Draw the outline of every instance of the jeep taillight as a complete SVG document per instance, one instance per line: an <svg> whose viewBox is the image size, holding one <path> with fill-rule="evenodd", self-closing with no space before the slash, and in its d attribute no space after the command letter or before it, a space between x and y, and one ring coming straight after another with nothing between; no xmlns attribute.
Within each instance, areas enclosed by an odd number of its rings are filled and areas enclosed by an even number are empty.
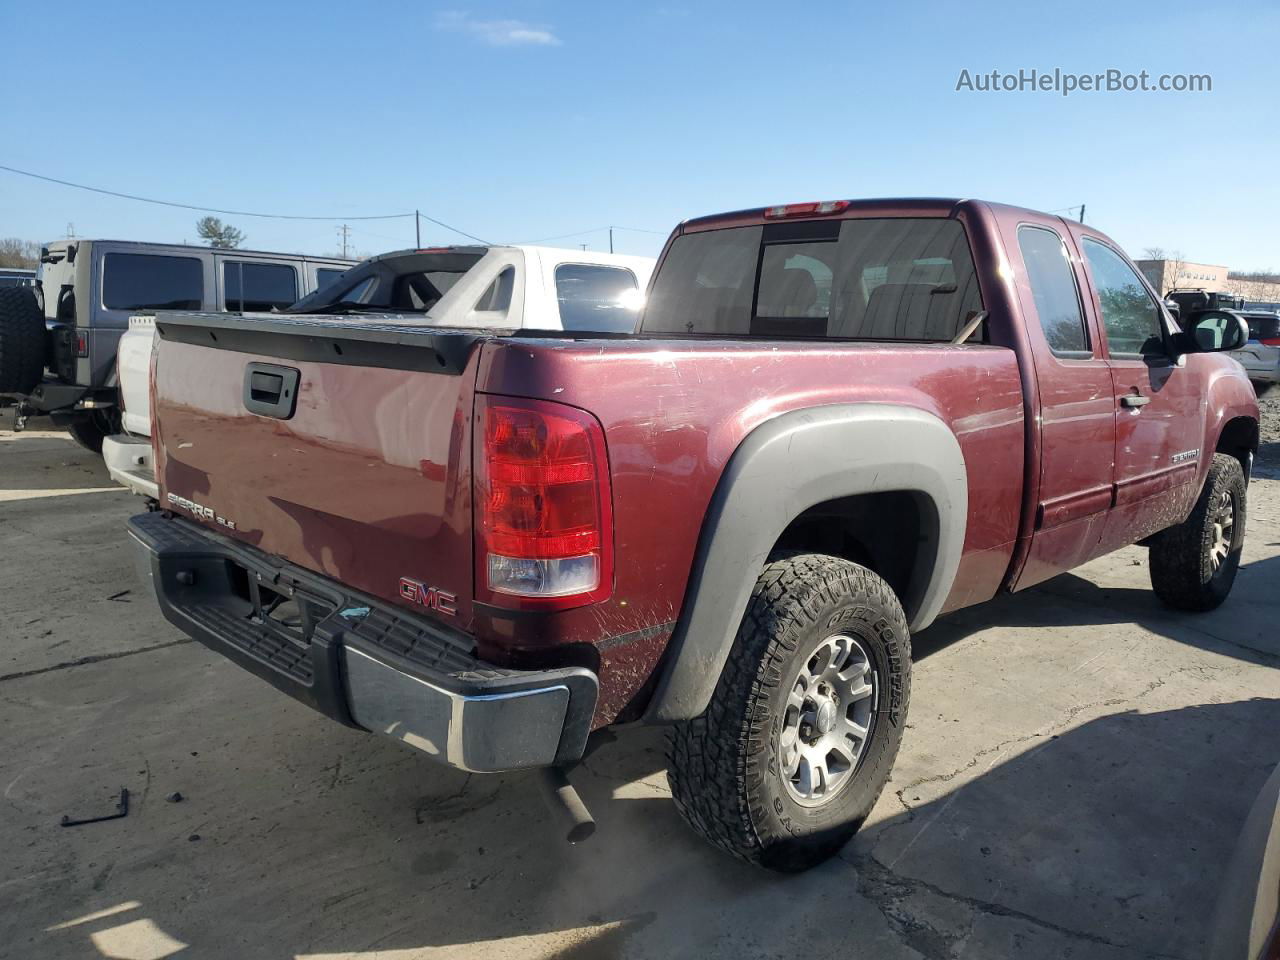
<svg viewBox="0 0 1280 960"><path fill-rule="evenodd" d="M475 490L478 595L496 604L525 608L565 608L604 599L610 593L612 577L611 494L603 429L595 418L582 410L551 402L479 395L477 399L478 427Z"/></svg>

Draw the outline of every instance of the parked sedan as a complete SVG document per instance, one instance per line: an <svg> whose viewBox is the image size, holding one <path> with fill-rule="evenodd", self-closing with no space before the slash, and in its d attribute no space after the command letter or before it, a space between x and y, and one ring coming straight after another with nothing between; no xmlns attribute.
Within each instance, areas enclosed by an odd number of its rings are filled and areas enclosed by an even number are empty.
<svg viewBox="0 0 1280 960"><path fill-rule="evenodd" d="M1244 314L1249 326L1250 338L1247 345L1229 354L1243 365L1250 379L1260 392L1280 380L1280 313L1248 312Z"/></svg>

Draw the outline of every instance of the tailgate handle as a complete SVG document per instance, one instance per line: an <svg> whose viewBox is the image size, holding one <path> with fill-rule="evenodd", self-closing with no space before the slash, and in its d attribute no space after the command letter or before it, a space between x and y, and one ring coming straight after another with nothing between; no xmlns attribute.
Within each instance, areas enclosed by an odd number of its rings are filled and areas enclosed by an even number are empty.
<svg viewBox="0 0 1280 960"><path fill-rule="evenodd" d="M262 416L285 420L292 417L295 410L300 373L297 369L271 364L253 362L246 365L243 392L243 404L249 412Z"/></svg>

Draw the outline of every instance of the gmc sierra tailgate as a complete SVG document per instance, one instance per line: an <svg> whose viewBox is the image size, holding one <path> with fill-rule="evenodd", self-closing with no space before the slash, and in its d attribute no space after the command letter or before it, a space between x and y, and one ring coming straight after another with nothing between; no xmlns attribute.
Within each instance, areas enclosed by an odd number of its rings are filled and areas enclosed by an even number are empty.
<svg viewBox="0 0 1280 960"><path fill-rule="evenodd" d="M158 314L153 436L161 507L259 549L379 598L398 601L403 578L455 599L457 624L471 621L472 574L470 433L477 344L484 333L310 316L248 319L234 314Z"/></svg>

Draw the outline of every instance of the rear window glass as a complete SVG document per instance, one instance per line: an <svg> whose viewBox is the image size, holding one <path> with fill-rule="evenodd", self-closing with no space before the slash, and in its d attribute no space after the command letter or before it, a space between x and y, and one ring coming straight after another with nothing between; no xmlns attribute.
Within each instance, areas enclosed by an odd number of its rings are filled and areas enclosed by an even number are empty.
<svg viewBox="0 0 1280 960"><path fill-rule="evenodd" d="M203 268L200 260L193 258L143 254L107 253L104 258L103 304L106 309L129 310L168 309L199 310L203 300Z"/></svg>
<svg viewBox="0 0 1280 960"><path fill-rule="evenodd" d="M556 268L555 278L560 318L563 329L573 331L630 332L635 329L639 300L635 275L629 269L587 264L561 264Z"/></svg>
<svg viewBox="0 0 1280 960"><path fill-rule="evenodd" d="M224 302L227 309L243 311L269 311L274 308L283 309L298 300L296 268L288 265L229 261L224 264Z"/></svg>
<svg viewBox="0 0 1280 960"><path fill-rule="evenodd" d="M1268 316L1260 317L1252 316L1247 318L1250 334L1250 338L1255 340L1280 338L1280 316Z"/></svg>
<svg viewBox="0 0 1280 960"><path fill-rule="evenodd" d="M964 229L955 220L895 218L836 221L806 221L726 229L686 235L675 239L655 280L642 326L645 333L857 339L891 341L950 341L983 307Z"/></svg>

